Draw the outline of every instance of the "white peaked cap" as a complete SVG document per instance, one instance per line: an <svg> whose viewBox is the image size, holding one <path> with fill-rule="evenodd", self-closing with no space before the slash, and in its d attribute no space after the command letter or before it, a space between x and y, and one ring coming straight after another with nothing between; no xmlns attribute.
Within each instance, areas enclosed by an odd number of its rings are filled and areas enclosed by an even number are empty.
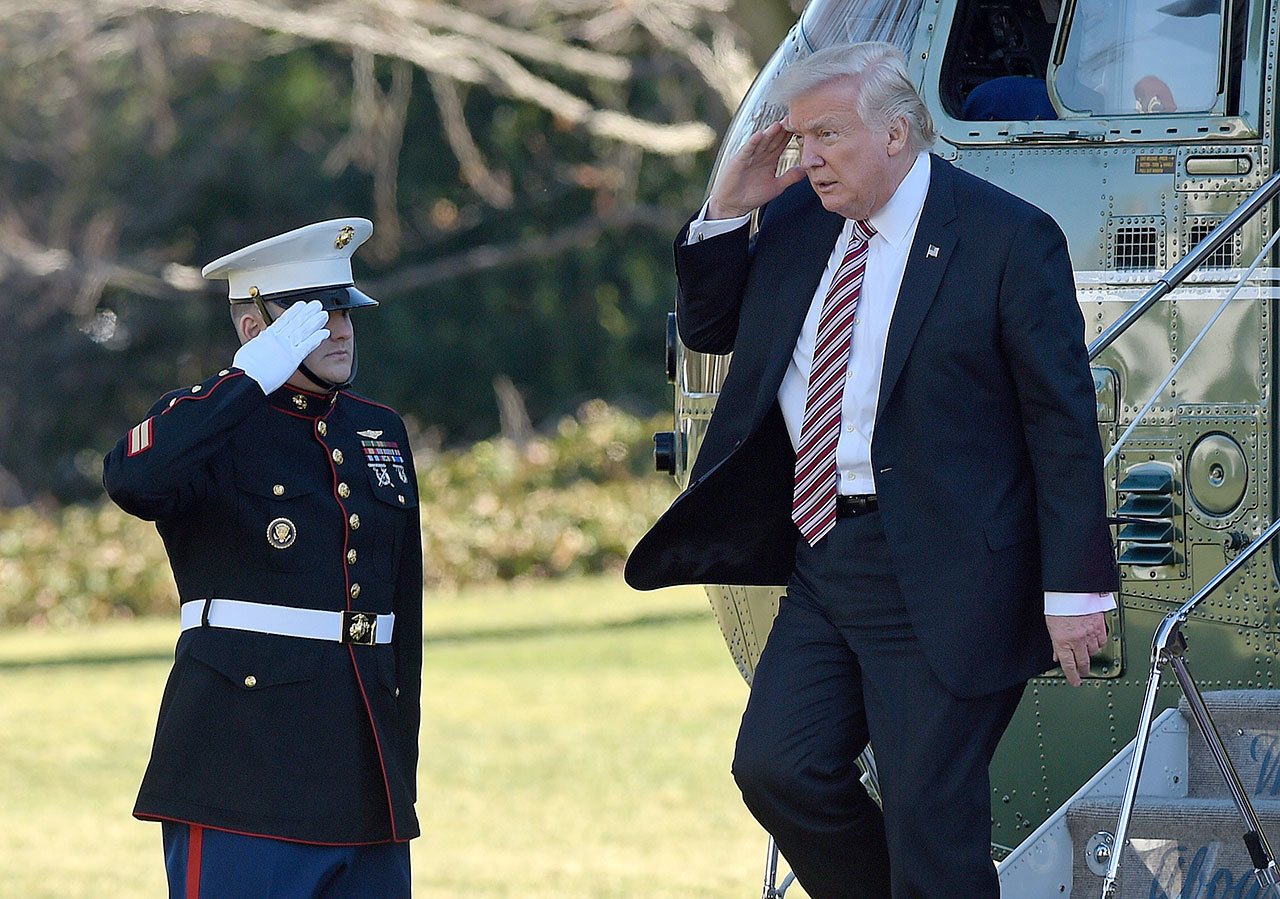
<svg viewBox="0 0 1280 899"><path fill-rule="evenodd" d="M373 223L367 219L354 217L329 220L305 226L255 243L219 258L202 268L202 275L208 279L227 279L229 283L229 298L234 301L305 289L353 285L351 256L373 233Z"/></svg>

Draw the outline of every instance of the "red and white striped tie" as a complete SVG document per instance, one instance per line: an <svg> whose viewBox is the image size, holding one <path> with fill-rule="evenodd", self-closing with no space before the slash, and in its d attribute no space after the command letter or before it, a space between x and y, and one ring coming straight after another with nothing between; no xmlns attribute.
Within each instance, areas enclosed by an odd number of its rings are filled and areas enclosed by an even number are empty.
<svg viewBox="0 0 1280 899"><path fill-rule="evenodd" d="M852 326L860 295L868 251L868 241L877 232L869 223L855 220L845 256L833 279L821 311L808 385L805 410L797 453L792 518L809 545L815 545L835 525L837 488L836 448L840 430L842 401L851 348Z"/></svg>

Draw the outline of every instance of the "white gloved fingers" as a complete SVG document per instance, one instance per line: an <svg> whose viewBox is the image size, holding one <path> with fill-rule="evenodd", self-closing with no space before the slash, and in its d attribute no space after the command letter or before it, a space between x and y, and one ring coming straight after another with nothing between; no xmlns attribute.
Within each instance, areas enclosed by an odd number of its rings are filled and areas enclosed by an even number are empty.
<svg viewBox="0 0 1280 899"><path fill-rule="evenodd" d="M327 325L328 315L318 299L302 303L294 303L266 330L274 331L286 345L292 348L302 346L316 331Z"/></svg>
<svg viewBox="0 0 1280 899"><path fill-rule="evenodd" d="M286 382L306 356L322 344L330 335L327 325L328 315L320 302L315 300L291 305L269 326L243 345L236 354L234 364L259 383L265 394L270 394Z"/></svg>
<svg viewBox="0 0 1280 899"><path fill-rule="evenodd" d="M301 353L303 359L322 344L330 336L331 332L326 328L322 328L301 341L298 346L298 352Z"/></svg>

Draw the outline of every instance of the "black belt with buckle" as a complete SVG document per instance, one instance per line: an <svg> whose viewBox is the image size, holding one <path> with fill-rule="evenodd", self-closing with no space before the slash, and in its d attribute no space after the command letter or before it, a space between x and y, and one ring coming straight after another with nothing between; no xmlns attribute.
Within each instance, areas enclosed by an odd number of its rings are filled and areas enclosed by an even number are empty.
<svg viewBox="0 0 1280 899"><path fill-rule="evenodd" d="M838 518L852 517L869 512L876 511L878 507L878 500L876 495L849 495L839 494L837 497L836 510Z"/></svg>

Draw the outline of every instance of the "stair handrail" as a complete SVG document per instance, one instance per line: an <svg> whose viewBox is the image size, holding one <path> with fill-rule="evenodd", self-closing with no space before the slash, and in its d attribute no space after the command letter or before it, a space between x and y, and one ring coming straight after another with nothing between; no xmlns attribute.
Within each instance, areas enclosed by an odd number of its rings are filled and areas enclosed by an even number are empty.
<svg viewBox="0 0 1280 899"><path fill-rule="evenodd" d="M1199 691L1191 677L1183 657L1186 643L1182 630L1193 610L1266 545L1280 532L1280 519L1277 519L1179 608L1165 616L1153 636L1150 674L1134 743L1130 768L1102 890L1102 899L1114 899L1121 862L1150 737L1156 701L1165 664L1171 665L1196 720L1247 828L1243 838L1264 896L1280 896L1280 884L1273 853L1262 832L1260 823Z"/></svg>
<svg viewBox="0 0 1280 899"><path fill-rule="evenodd" d="M1164 273L1148 291L1088 346L1088 358L1091 363L1149 309L1180 284L1235 234L1280 192L1280 170L1277 170L1233 211L1208 233L1195 247Z"/></svg>

